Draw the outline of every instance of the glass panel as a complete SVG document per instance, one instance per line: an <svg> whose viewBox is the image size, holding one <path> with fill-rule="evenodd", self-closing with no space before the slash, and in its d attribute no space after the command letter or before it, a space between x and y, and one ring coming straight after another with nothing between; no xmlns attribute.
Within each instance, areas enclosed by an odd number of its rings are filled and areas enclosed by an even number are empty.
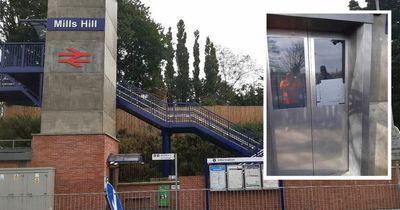
<svg viewBox="0 0 400 210"><path fill-rule="evenodd" d="M345 73L344 69L345 63L344 59L345 55L345 41L336 39L324 39L314 39L315 59L316 95L317 99L316 100L317 106L344 104L345 90L345 84L344 86L345 78Z"/></svg>
<svg viewBox="0 0 400 210"><path fill-rule="evenodd" d="M269 64L271 81L272 97L272 101L274 109L282 109L302 107L306 107L306 87L305 66L304 43L304 38L292 37L268 37L268 44Z"/></svg>

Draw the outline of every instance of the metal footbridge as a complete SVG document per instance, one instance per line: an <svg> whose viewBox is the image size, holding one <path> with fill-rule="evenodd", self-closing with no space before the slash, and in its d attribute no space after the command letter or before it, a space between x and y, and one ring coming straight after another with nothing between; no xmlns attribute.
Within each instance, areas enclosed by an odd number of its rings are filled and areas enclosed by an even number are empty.
<svg viewBox="0 0 400 210"><path fill-rule="evenodd" d="M116 101L117 107L160 129L163 136L163 152L169 152L170 148L170 136L174 133L194 133L201 136L206 137L216 144L235 153L240 156L248 157L253 156L262 156L263 152L262 138L258 136L253 132L229 121L218 115L195 103L169 103L156 97L150 93L142 90L125 81L119 81L117 84ZM37 106L41 106L42 101L45 43L40 41L39 43L4 43L0 44L0 100L11 104Z"/></svg>

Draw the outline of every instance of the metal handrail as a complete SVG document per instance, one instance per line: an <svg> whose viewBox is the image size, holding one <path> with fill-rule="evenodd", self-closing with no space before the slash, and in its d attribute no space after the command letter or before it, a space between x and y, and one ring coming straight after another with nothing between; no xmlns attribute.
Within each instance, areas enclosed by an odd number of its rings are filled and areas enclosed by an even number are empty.
<svg viewBox="0 0 400 210"><path fill-rule="evenodd" d="M0 140L0 151L3 150L9 150L26 149L30 149L31 147L31 139L12 139L10 140ZM19 142L29 142L29 146L25 146L19 147L15 144ZM7 143L6 145L5 142L10 142L10 146L7 147Z"/></svg>
<svg viewBox="0 0 400 210"><path fill-rule="evenodd" d="M172 104L180 107L191 107L191 110L195 110L198 109L204 112L207 112L204 115L218 119L219 122L225 122L222 124L224 124L228 127L233 127L237 128L234 130L239 130L242 131L238 133L245 134L247 135L245 136L250 136L253 138L257 138L257 135L255 134L251 131L249 129L243 128L234 123L233 123L226 119L218 115L203 107L197 103L191 102L176 102ZM122 86L120 87L124 88L129 91L136 92L140 92L143 94L148 96L151 100L148 101L158 102L159 107L163 107L167 106L167 102L165 102L155 97L151 94L130 84L126 83L122 83L124 84L128 84L128 85L131 89L125 88L127 87Z"/></svg>
<svg viewBox="0 0 400 210"><path fill-rule="evenodd" d="M19 84L15 82L16 81L12 79L9 75L5 74L0 74L0 87L11 87L16 86Z"/></svg>
<svg viewBox="0 0 400 210"><path fill-rule="evenodd" d="M12 42L10 43L0 43L0 72L1 68L12 67L44 67L44 59L45 42Z"/></svg>
<svg viewBox="0 0 400 210"><path fill-rule="evenodd" d="M213 131L226 137L242 146L250 147L252 149L257 149L256 145L261 143L260 139L257 138L256 134L233 123L203 107L196 103L188 102L169 103L160 99L145 91L136 87L133 85L124 81L120 81L117 85L117 95L141 108L147 112L166 122L193 122L206 127Z"/></svg>

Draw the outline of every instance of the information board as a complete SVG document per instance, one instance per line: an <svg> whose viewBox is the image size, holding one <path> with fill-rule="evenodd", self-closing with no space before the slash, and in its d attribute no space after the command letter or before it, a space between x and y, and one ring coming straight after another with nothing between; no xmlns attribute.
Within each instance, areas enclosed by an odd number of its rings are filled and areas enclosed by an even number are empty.
<svg viewBox="0 0 400 210"><path fill-rule="evenodd" d="M241 165L229 165L227 166L228 186L228 190L239 190L243 189L243 166Z"/></svg>
<svg viewBox="0 0 400 210"><path fill-rule="evenodd" d="M245 189L261 189L262 185L261 180L261 169L259 164L254 164L250 165L246 165L244 166L245 182Z"/></svg>
<svg viewBox="0 0 400 210"><path fill-rule="evenodd" d="M210 182L210 189L213 190L225 190L226 188L226 173L225 175L226 170L225 165L211 165L209 166Z"/></svg>

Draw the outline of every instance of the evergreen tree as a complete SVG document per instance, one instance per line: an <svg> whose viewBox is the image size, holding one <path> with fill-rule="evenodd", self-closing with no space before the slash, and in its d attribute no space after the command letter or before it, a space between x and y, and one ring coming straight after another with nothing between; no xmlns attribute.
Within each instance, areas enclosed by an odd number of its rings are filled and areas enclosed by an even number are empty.
<svg viewBox="0 0 400 210"><path fill-rule="evenodd" d="M149 9L138 0L120 0L118 6L118 38L117 42L118 46L118 54L117 63L118 79L124 79L143 89L150 91L154 91L163 87L163 83L161 73L161 65L164 53L164 46L161 33L162 27L151 19Z"/></svg>
<svg viewBox="0 0 400 210"><path fill-rule="evenodd" d="M199 63L200 65L200 60L199 55L200 57L198 38L199 40L199 31L197 30L194 32L195 40L193 48L193 52L194 60L193 65L194 69L193 74L193 84L194 96L194 100L199 103L200 102L201 90L201 84L202 86L199 76L200 70Z"/></svg>
<svg viewBox="0 0 400 210"><path fill-rule="evenodd" d="M350 10L357 10L361 9L358 2L354 0L352 0L350 1L348 6Z"/></svg>
<svg viewBox="0 0 400 210"><path fill-rule="evenodd" d="M184 102L188 101L190 99L191 87L190 89L189 70L189 54L187 49L185 45L187 36L185 30L185 25L183 20L179 20L178 24L177 25L178 31L177 36L176 59L178 70L178 74L176 80L176 96L179 101Z"/></svg>
<svg viewBox="0 0 400 210"><path fill-rule="evenodd" d="M165 34L166 50L165 49L166 54L165 56L166 60L165 77L165 83L167 88L167 92L169 99L172 99L174 94L175 94L175 80L174 76L175 72L173 64L174 55L174 51L172 39L172 34L171 27L170 26L166 35Z"/></svg>
<svg viewBox="0 0 400 210"><path fill-rule="evenodd" d="M217 96L219 88L220 78L218 74L218 61L216 55L216 51L214 46L212 42L210 40L208 36L206 40L205 51L205 59L204 68L205 76L204 89L203 87L205 94L204 99L204 103L207 105L212 105L217 103Z"/></svg>
<svg viewBox="0 0 400 210"><path fill-rule="evenodd" d="M0 38L5 39L2 41L13 42L19 42L40 41L39 37L40 38L35 30L32 26L19 23L19 19L45 19L47 16L47 0L38 0L34 1L30 0L2 0L0 3L1 10L0 11Z"/></svg>

